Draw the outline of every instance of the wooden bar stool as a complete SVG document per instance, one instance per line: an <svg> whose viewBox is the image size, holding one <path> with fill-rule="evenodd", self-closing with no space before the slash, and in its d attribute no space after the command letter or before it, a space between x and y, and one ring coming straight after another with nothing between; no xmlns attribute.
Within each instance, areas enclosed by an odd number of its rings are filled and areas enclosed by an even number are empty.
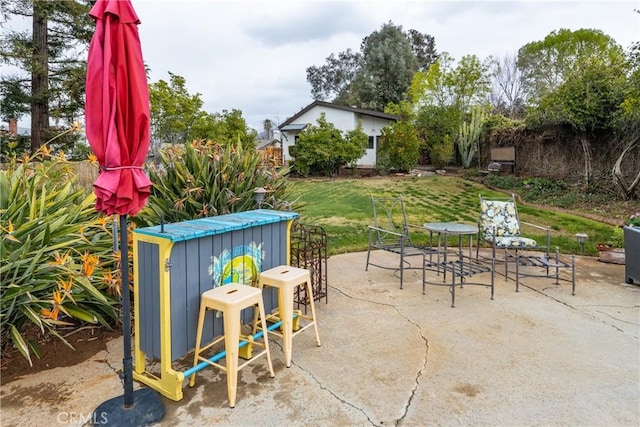
<svg viewBox="0 0 640 427"><path fill-rule="evenodd" d="M232 409L235 405L237 390L237 379L238 371L261 356L266 354L269 371L271 378L275 377L271 361L262 294L261 289L238 283L231 283L204 292L201 296L201 300L194 358L194 367L202 360L226 372L229 404ZM263 343L256 342L252 338L241 335L240 331L242 310L257 305L262 322L262 328L264 335ZM224 334L207 345L200 347L205 314L207 309L221 311L223 318ZM262 351L256 354L249 360L238 367L239 341L246 341L251 344L263 347ZM214 362L201 355L202 352L223 340L225 344L225 365ZM191 375L189 386L194 387L196 374Z"/></svg>
<svg viewBox="0 0 640 427"><path fill-rule="evenodd" d="M269 322L283 321L279 333L271 330L271 334L278 336L282 339L287 367L290 367L292 350L292 337L313 325L315 331L317 346L321 346L317 325L313 294L310 272L308 270L290 266L283 265L261 272L259 276L259 288L266 286L278 288L278 312L267 317ZM309 298L311 310L311 316L303 315L300 311L296 311L296 320L293 319L294 315L293 305L294 291L299 286L305 286ZM254 319L254 332L259 329L257 315ZM300 317L310 321L301 327L299 321ZM263 322L261 329L265 328Z"/></svg>

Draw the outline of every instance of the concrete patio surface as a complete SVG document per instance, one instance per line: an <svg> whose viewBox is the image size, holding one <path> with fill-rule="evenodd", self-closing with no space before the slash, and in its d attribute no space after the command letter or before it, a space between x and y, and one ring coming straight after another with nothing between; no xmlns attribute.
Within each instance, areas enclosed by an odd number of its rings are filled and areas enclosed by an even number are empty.
<svg viewBox="0 0 640 427"><path fill-rule="evenodd" d="M322 347L317 347L312 329L294 338L292 366L286 369L280 340L271 338L275 378L269 378L265 358L240 371L236 408L228 408L225 375L213 368L200 372L195 388L184 387L185 398L178 403L164 398L166 413L159 426L368 426L484 425L509 426L640 426L640 286L624 284L624 266L602 263L590 257L577 257L577 291L574 297L566 281L557 286L549 279L525 278L518 294L514 282L497 275L494 301L486 287L469 286L456 290L456 307L451 309L449 288L431 285L423 296L420 271L406 273L404 290L399 290L399 279L390 271L374 267L364 270L366 252L332 256L328 261L329 301L317 304ZM124 392L116 372L122 368L122 339L116 339L103 351L78 366L43 371L1 386L1 426L84 425L99 404ZM394 265L398 259L387 253L375 252L376 261ZM182 371L189 363L175 366Z"/></svg>

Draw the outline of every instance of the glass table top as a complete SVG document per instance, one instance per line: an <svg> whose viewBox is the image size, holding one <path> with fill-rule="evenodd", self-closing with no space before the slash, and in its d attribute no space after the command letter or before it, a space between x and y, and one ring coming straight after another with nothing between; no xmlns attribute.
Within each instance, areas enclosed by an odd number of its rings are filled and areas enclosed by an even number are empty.
<svg viewBox="0 0 640 427"><path fill-rule="evenodd" d="M423 225L426 229L430 231L439 233L456 234L477 234L479 231L477 226L473 225L460 223L450 222L430 222Z"/></svg>

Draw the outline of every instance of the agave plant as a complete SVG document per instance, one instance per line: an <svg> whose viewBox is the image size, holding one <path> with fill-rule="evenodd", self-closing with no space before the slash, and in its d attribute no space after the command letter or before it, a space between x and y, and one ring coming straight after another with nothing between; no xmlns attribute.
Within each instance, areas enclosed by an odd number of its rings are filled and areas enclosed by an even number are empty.
<svg viewBox="0 0 640 427"><path fill-rule="evenodd" d="M37 343L28 337L29 325L35 325L42 333L56 336L69 345L59 333L60 326L88 322L109 327L118 317L113 296L119 291L119 276L116 257L112 249L112 238L108 220L94 210L94 195L85 196L83 189L74 189L74 173L62 156L51 156L45 147L32 158L25 157L22 161L13 160L6 170L0 171L0 225L2 232L0 239L0 317L3 352L11 342L30 363L32 353L38 354Z"/></svg>
<svg viewBox="0 0 640 427"><path fill-rule="evenodd" d="M264 163L263 159L255 149L248 150L240 144L222 144L198 140L186 145L175 145L159 152L160 163L150 167L149 174L154 187L146 206L133 220L139 225L156 225L163 219L168 222L176 222L191 219L249 210L256 207L253 191L257 188L265 188L266 194L263 206L275 209L281 209L285 206L286 182L284 177L288 172L289 168L276 168Z"/></svg>

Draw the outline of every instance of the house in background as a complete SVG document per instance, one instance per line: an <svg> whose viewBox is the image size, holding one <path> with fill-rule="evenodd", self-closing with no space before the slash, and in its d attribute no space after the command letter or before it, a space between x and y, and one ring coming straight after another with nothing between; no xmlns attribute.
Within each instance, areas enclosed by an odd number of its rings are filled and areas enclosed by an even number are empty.
<svg viewBox="0 0 640 427"><path fill-rule="evenodd" d="M271 161L276 166L282 165L282 157L281 136L279 130L265 130L259 134L255 142L256 144L256 150L262 155L263 160Z"/></svg>
<svg viewBox="0 0 640 427"><path fill-rule="evenodd" d="M357 161L356 166L364 168L373 168L376 164L378 143L382 128L398 120L400 116L375 111L346 106L322 101L314 101L280 125L283 160L285 164L293 159L289 152L289 147L295 145L300 133L309 125L317 125L318 118L324 113L327 121L343 132L343 134L356 128L361 120L363 130L369 137L365 155Z"/></svg>

